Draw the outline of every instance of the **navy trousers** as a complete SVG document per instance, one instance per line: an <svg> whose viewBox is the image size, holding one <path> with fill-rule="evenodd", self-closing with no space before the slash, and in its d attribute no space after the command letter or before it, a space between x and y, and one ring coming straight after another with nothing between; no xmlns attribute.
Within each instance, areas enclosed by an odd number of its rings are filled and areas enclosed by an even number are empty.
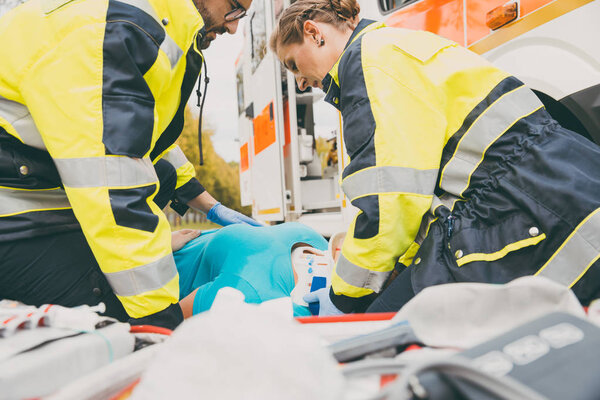
<svg viewBox="0 0 600 400"><path fill-rule="evenodd" d="M31 305L54 304L73 307L84 304L95 305L102 301L107 307L105 314L121 321L128 321L133 324L150 324L173 328L182 321L182 313L177 303L159 313L139 319L130 319L102 272L81 230L75 230L61 233L0 243L0 298L15 300ZM177 177L174 168L166 161L160 160L154 165L160 182L160 189L154 200L162 210L173 196Z"/></svg>

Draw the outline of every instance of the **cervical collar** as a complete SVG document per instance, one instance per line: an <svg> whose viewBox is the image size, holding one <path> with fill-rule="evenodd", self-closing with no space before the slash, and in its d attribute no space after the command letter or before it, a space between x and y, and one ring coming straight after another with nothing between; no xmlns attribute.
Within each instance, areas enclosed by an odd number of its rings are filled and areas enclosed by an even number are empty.
<svg viewBox="0 0 600 400"><path fill-rule="evenodd" d="M295 286L290 295L293 303L303 306L309 306L302 297L310 292L314 284L319 283L326 282L324 287L330 286L330 278L333 265L333 260L328 252L324 252L308 246L302 246L293 250L291 255L292 261L292 265L298 278ZM310 252L305 253L305 249Z"/></svg>

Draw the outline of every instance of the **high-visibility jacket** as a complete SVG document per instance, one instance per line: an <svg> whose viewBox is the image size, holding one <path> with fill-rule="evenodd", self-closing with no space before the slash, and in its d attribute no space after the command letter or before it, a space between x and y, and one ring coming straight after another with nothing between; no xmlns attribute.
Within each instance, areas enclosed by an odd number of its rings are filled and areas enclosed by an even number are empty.
<svg viewBox="0 0 600 400"><path fill-rule="evenodd" d="M357 26L344 51L323 82L327 101L339 109L343 119L343 137L350 160L342 175L342 189L359 212L349 227L332 279L331 299L340 310L347 312L362 310L376 293L380 291L397 262L413 269L412 280L415 292L428 285L468 279L501 283L512 277L537 272L572 286L600 256L600 240L597 236L590 241L596 248L586 249L574 276L557 278L565 261L548 269L551 260L565 259L557 255L572 232L571 228L554 229L559 224L534 220L538 204L523 206L515 200L510 207L529 209L529 214L506 222L504 231L496 228L501 217L485 219L483 213L492 215L507 204L489 202L484 211L462 207L478 198L478 192L493 190L493 179L482 186L482 182L513 153L518 155L524 143L539 139L529 132L550 131L556 122L552 120L535 94L517 79L492 65L483 58L448 40L427 32L385 27L382 23L363 20ZM443 262L423 252L423 265L418 251L434 219L442 210L448 238L452 235L454 217L449 214L461 207L463 228L469 222L468 232L462 235L461 247L452 249L453 269L442 278L436 269ZM509 253L541 243L553 228L552 240L545 241L540 261L544 257L548 262L514 271L477 264L501 259ZM565 226L583 224L584 232L600 228L600 201L584 194L591 201L561 223ZM444 252L455 244L432 241L429 247L444 246ZM592 192L600 190L599 179L589 180ZM531 180L544 175L538 171L527 171ZM597 147L590 142L588 146L597 152Z"/></svg>
<svg viewBox="0 0 600 400"><path fill-rule="evenodd" d="M192 0L30 0L0 18L0 124L0 240L6 241L81 228L100 267L130 316L140 318L163 310L178 301L178 276L172 256L170 230L166 217L153 201L160 185L152 164L161 157L172 163L178 173L176 196L184 203L202 192L203 188L195 179L193 167L174 143L182 131L184 109L203 64L197 45L204 23Z"/></svg>

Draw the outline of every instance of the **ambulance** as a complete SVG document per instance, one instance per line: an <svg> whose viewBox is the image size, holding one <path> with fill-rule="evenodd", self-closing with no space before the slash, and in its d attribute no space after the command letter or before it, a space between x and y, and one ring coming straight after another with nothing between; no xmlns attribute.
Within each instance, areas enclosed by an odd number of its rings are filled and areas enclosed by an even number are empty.
<svg viewBox="0 0 600 400"><path fill-rule="evenodd" d="M268 40L278 17L290 0L255 0L246 22L244 47L236 65L237 78L240 157L240 180L242 205L252 205L253 218L270 223L299 220L327 236L346 229L356 211L341 191L339 183L342 171L349 161L344 149L341 119L331 106L323 102L324 93L317 89L302 93L297 88L293 75L285 70L268 47ZM532 88L552 115L564 126L600 144L600 47L596 41L600 38L600 0L419 0L359 0L362 18L384 21L387 25L429 31L450 39L485 57L499 67L513 74Z"/></svg>

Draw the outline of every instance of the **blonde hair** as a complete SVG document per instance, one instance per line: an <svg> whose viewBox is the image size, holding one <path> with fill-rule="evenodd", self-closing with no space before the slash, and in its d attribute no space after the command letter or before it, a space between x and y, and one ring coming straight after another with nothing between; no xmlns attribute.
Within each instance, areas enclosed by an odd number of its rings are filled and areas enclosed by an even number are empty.
<svg viewBox="0 0 600 400"><path fill-rule="evenodd" d="M270 38L270 48L276 55L282 46L303 42L304 22L308 20L330 24L341 30L345 28L354 29L360 9L357 0L297 0L283 12Z"/></svg>

